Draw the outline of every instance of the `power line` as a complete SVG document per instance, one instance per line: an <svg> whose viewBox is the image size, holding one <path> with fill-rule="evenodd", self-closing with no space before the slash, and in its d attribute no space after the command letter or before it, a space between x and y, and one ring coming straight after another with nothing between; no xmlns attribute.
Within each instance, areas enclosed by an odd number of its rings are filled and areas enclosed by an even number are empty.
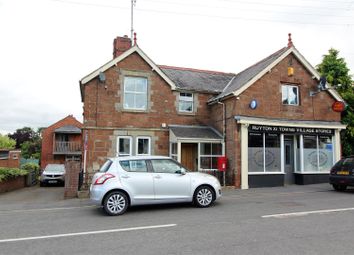
<svg viewBox="0 0 354 255"><path fill-rule="evenodd" d="M229 16L213 15L197 13L177 12L178 11L161 10L141 8L137 8L134 10L142 12L158 13L166 15L167 14L179 15L188 16L193 16L213 18L221 19L236 20L259 21L263 22L292 24L307 25L332 26L345 26L350 27L354 25L354 24L350 23L322 23L299 21L276 20L259 18L248 18L236 16ZM92 6L96 7L111 8L124 9L126 10L130 8L124 7L112 5L108 5L91 3L85 3L68 0L51 0L51 1L69 4L72 4L86 6ZM227 0L222 0L225 1Z"/></svg>

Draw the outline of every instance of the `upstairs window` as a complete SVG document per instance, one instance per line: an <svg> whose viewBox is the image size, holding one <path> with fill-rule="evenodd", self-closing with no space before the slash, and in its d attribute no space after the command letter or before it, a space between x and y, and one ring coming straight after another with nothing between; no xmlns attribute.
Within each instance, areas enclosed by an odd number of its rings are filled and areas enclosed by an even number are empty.
<svg viewBox="0 0 354 255"><path fill-rule="evenodd" d="M282 103L285 105L299 105L299 90L297 86L287 85L282 85Z"/></svg>
<svg viewBox="0 0 354 255"><path fill-rule="evenodd" d="M190 113L193 112L193 95L194 94L190 93L181 92L179 96L179 112L186 112Z"/></svg>
<svg viewBox="0 0 354 255"><path fill-rule="evenodd" d="M137 110L147 110L147 79L143 77L125 77L124 80L124 99L123 106L124 104L124 109Z"/></svg>

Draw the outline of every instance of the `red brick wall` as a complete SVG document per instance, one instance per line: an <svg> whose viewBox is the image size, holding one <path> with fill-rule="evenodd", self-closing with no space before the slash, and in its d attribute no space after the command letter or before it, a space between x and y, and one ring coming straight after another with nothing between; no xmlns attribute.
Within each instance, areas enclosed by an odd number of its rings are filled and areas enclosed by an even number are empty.
<svg viewBox="0 0 354 255"><path fill-rule="evenodd" d="M9 155L8 159L0 159L0 167L18 168L20 167L20 163L21 151L9 151Z"/></svg>
<svg viewBox="0 0 354 255"><path fill-rule="evenodd" d="M213 95L204 93L195 93L195 98L196 114L179 114L177 108L178 92L171 91L171 88L138 54L134 53L105 72L106 78L105 83L100 83L97 78L94 79L84 86L84 129L88 131L87 171L90 173L87 177L89 181L93 171L98 169L103 163L106 157L112 157L116 156L116 137L115 130L131 130L135 128L139 128L146 131L153 132L154 140L154 155L168 155L169 151L169 129L161 127L163 122L167 125L173 124L188 125L210 125L210 107L207 106L207 102ZM128 72L138 75L142 74L147 76L149 81L148 85L150 101L147 112L133 112L122 109L122 83L124 75Z"/></svg>
<svg viewBox="0 0 354 255"><path fill-rule="evenodd" d="M54 130L61 127L68 125L71 125L77 127L81 129L82 127L82 123L77 120L71 115L69 115L63 119L53 124L47 128L42 131L42 139L41 162L41 168L43 169L45 168L47 164L54 163L59 163L61 164L65 162L65 155L53 155L53 148ZM69 141L80 141L82 140L82 136L77 134L71 134L73 135L69 135Z"/></svg>
<svg viewBox="0 0 354 255"><path fill-rule="evenodd" d="M2 193L18 189L26 187L25 186L25 176L18 176L18 177L11 179L0 182L0 193Z"/></svg>
<svg viewBox="0 0 354 255"><path fill-rule="evenodd" d="M79 175L81 163L74 161L67 161L65 164L65 168L66 172L65 177L64 198L73 198L77 197L79 179Z"/></svg>

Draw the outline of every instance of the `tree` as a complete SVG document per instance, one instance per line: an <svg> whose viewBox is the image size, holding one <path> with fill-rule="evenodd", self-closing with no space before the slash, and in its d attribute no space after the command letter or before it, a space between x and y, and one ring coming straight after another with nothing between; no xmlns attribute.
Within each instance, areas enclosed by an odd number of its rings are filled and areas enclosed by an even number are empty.
<svg viewBox="0 0 354 255"><path fill-rule="evenodd" d="M40 158L41 146L41 140L38 139L34 141L27 141L21 144L21 156L27 159L31 158L38 159Z"/></svg>
<svg viewBox="0 0 354 255"><path fill-rule="evenodd" d="M20 129L18 129L12 134L7 135L12 139L16 140L16 148L20 149L22 144L27 141L34 141L40 139L40 135L39 133L34 131L32 128L28 127L24 127Z"/></svg>
<svg viewBox="0 0 354 255"><path fill-rule="evenodd" d="M0 133L0 149L14 149L16 144L16 141L12 139L5 135L1 135Z"/></svg>
<svg viewBox="0 0 354 255"><path fill-rule="evenodd" d="M339 57L339 51L335 49L331 48L327 55L323 55L322 61L318 66L317 64L317 69L321 75L326 77L327 81L334 86L334 87L343 98L347 104L346 110L342 114L342 123L347 125L346 130L341 133L343 155L354 155L354 98L353 81L352 77L349 73L350 71L344 59Z"/></svg>

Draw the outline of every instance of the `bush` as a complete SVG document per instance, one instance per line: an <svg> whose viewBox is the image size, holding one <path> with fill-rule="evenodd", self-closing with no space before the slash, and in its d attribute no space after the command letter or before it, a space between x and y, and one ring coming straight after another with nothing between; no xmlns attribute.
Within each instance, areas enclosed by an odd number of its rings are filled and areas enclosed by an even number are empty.
<svg viewBox="0 0 354 255"><path fill-rule="evenodd" d="M20 176L23 176L28 174L28 171L23 169L15 168L10 168L0 167L0 182L13 178Z"/></svg>
<svg viewBox="0 0 354 255"><path fill-rule="evenodd" d="M26 163L22 165L21 168L22 169L27 170L27 172L31 172L35 171L38 176L40 168L38 164L34 163Z"/></svg>

